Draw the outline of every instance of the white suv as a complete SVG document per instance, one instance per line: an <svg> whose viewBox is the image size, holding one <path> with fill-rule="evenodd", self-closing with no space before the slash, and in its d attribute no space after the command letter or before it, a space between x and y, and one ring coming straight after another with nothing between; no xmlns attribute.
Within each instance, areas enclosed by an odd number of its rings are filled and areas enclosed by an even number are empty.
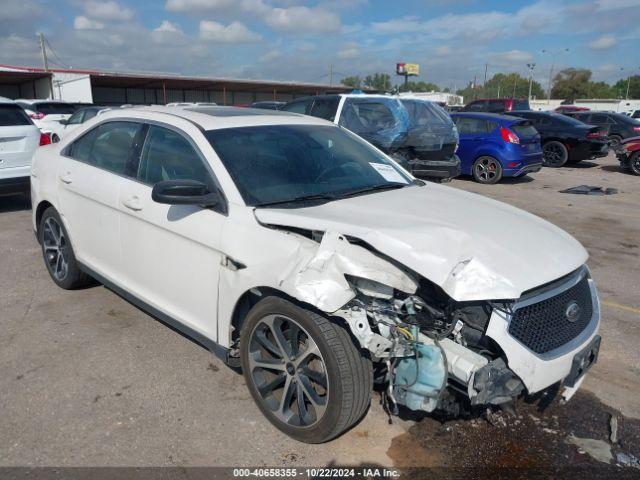
<svg viewBox="0 0 640 480"><path fill-rule="evenodd" d="M392 412L400 404L415 410L456 409L461 400L475 404L504 404L526 392L535 393L562 382L566 400L579 386L598 353L599 302L586 266L587 251L564 231L530 214L474 194L414 179L384 154L349 131L318 118L272 111L221 107L150 107L108 112L89 121L60 142L36 153L32 175L33 221L51 279L63 288L79 288L91 276L138 306L197 340L230 364L242 367L246 382L259 408L278 429L305 443L328 441L355 424L367 411L374 381L385 385L383 398Z"/></svg>
<svg viewBox="0 0 640 480"><path fill-rule="evenodd" d="M19 99L15 102L22 107L32 120L33 122L42 132L50 135L53 142L57 142L59 139L56 132L61 126L60 122L69 119L76 109L74 105L60 100Z"/></svg>
<svg viewBox="0 0 640 480"><path fill-rule="evenodd" d="M0 194L28 193L32 157L39 144L48 143L49 138L41 135L40 131L29 118L22 108L13 101L0 96Z"/></svg>

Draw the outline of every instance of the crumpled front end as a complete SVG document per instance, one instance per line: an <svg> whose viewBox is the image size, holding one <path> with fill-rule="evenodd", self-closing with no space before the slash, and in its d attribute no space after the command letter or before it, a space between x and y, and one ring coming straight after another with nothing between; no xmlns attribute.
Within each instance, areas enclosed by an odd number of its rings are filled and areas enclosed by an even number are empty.
<svg viewBox="0 0 640 480"><path fill-rule="evenodd" d="M585 373L597 359L600 339L597 335L600 312L595 286L585 266L557 281L525 293L518 299L455 301L439 286L377 251L361 240L332 232L316 234L316 243L308 242L296 256L296 261L283 269L279 282L281 288L299 300L312 305L347 324L357 341L381 367L378 381L385 384L385 397L392 411L399 405L428 412L438 409L457 411L462 397L474 405L508 403L524 393L535 393L560 382L564 383L566 396L570 397L580 385ZM469 289L474 281L495 285L498 292L504 279L492 277L491 271L471 260L460 264L448 280L448 290Z"/></svg>

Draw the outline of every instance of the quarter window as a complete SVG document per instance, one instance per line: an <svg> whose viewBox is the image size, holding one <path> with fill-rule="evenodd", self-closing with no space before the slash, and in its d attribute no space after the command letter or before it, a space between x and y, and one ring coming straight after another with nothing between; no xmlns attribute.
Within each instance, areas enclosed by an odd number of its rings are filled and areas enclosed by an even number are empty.
<svg viewBox="0 0 640 480"><path fill-rule="evenodd" d="M68 125L79 124L83 123L82 121L84 113L86 112L82 111L81 111L74 114L68 119L67 124Z"/></svg>
<svg viewBox="0 0 640 480"><path fill-rule="evenodd" d="M340 98L336 96L332 97L318 97L315 101L311 111L312 116L320 118L331 121L334 121L337 110L339 104Z"/></svg>
<svg viewBox="0 0 640 480"><path fill-rule="evenodd" d="M152 185L165 180L184 179L200 181L208 185L210 184L210 176L202 160L189 141L180 134L172 130L152 125L149 130L143 149L138 175L138 179L147 184Z"/></svg>

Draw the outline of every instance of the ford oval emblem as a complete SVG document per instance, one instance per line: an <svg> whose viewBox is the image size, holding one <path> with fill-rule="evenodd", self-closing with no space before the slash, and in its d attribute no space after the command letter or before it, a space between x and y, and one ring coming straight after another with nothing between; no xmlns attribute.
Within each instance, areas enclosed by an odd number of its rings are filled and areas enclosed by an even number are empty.
<svg viewBox="0 0 640 480"><path fill-rule="evenodd" d="M569 322L574 323L579 319L581 310L580 307L576 301L571 301L567 306L565 312L565 317Z"/></svg>

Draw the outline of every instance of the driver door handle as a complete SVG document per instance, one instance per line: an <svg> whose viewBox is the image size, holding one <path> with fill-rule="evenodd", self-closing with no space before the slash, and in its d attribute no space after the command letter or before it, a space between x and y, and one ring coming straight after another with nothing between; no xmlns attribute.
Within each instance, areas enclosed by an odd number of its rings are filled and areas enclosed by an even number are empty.
<svg viewBox="0 0 640 480"><path fill-rule="evenodd" d="M72 181L72 176L70 172L66 172L66 173L60 175L59 177L60 181L66 184L71 184L73 180Z"/></svg>
<svg viewBox="0 0 640 480"><path fill-rule="evenodd" d="M127 199L123 200L123 205L127 208L134 211L139 211L143 209L143 207L140 200L138 196L134 196Z"/></svg>

